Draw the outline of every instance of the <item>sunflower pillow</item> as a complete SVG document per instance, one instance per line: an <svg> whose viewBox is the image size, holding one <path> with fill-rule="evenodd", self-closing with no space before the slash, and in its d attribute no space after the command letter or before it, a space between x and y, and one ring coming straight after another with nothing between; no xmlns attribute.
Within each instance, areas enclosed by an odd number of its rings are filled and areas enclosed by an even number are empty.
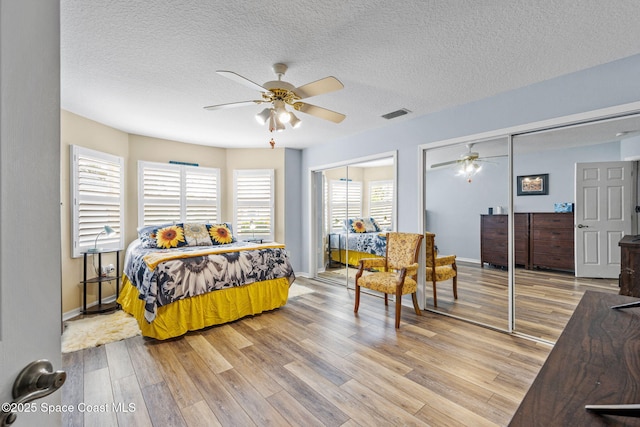
<svg viewBox="0 0 640 427"><path fill-rule="evenodd" d="M374 218L370 217L371 218L359 218L349 219L349 226L348 228L350 232L360 233L371 232L377 232L381 231L381 230Z"/></svg>
<svg viewBox="0 0 640 427"><path fill-rule="evenodd" d="M231 243L236 241L232 233L230 224L226 223L220 224L207 224L206 226L213 245L219 245Z"/></svg>
<svg viewBox="0 0 640 427"><path fill-rule="evenodd" d="M139 226L137 230L139 239L141 243L141 248L157 248L156 237L157 230L174 224L172 223L167 223L160 225L151 225L140 227Z"/></svg>
<svg viewBox="0 0 640 427"><path fill-rule="evenodd" d="M185 238L183 224L176 224L161 228L160 228L155 231L156 240L156 244L158 248L162 248L166 249L187 246L187 243Z"/></svg>

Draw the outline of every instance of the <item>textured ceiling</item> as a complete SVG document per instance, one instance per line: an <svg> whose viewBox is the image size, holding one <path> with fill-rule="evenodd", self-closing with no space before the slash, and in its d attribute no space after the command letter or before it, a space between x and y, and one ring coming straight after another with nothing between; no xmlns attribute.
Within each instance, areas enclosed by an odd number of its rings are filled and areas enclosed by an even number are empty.
<svg viewBox="0 0 640 427"><path fill-rule="evenodd" d="M406 120L509 90L640 53L640 6L637 0L557 0L465 1L297 0L245 1L213 0L114 0L94 2L83 0L61 0L61 108L129 133L221 147L266 147L272 135L280 146L302 148ZM271 134L252 117L265 107L259 105L208 112L202 106L258 99L259 93L215 73L216 69L233 71L259 84L276 79L270 67L278 61L290 66L283 79L297 86L328 76L335 76L346 86L343 90L309 98L306 102L346 114L347 118L340 125L300 113L302 127ZM379 116L403 107L413 113L388 121Z"/></svg>

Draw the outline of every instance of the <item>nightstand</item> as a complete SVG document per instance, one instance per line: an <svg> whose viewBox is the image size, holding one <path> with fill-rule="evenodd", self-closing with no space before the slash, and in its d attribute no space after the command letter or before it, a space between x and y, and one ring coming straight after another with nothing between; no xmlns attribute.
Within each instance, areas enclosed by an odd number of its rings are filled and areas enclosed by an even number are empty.
<svg viewBox="0 0 640 427"><path fill-rule="evenodd" d="M83 307L82 314L88 314L102 313L113 310L118 309L117 299L119 295L119 282L121 277L120 270L120 250L110 249L100 249L96 251L89 251L83 252L84 261L83 268L83 279L81 283L83 284ZM116 253L116 270L111 274L102 275L102 254ZM102 284L108 282L115 281L116 291L116 301L108 303L102 303ZM98 288L98 301L96 305L87 309L87 286L92 284L97 284ZM88 255L97 256L98 262L98 274L94 277L88 278Z"/></svg>

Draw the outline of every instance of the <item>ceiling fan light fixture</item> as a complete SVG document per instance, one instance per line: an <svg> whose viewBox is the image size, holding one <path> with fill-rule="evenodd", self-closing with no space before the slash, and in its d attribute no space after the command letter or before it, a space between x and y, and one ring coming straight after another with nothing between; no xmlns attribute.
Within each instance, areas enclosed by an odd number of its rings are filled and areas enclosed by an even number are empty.
<svg viewBox="0 0 640 427"><path fill-rule="evenodd" d="M289 112L290 119L289 122L292 128L296 129L301 126L302 121L296 116L291 112Z"/></svg>
<svg viewBox="0 0 640 427"><path fill-rule="evenodd" d="M264 125L269 121L271 114L271 110L272 109L268 108L263 109L260 113L256 114L255 118L260 125Z"/></svg>

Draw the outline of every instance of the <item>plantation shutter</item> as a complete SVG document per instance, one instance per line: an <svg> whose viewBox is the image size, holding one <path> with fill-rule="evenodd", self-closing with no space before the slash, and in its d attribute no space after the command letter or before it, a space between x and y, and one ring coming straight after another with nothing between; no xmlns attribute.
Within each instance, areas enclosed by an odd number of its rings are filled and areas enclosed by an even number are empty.
<svg viewBox="0 0 640 427"><path fill-rule="evenodd" d="M138 166L139 180L139 225L158 225L168 223L191 222L217 222L219 218L219 169L197 167L184 165L155 163L140 161Z"/></svg>
<svg viewBox="0 0 640 427"><path fill-rule="evenodd" d="M186 222L211 223L216 223L220 222L218 210L219 182L219 169L204 169L193 167L185 167L185 192Z"/></svg>
<svg viewBox="0 0 640 427"><path fill-rule="evenodd" d="M330 184L330 214L331 228L332 232L338 232L343 231L344 220L351 218L358 218L362 216L362 182L358 181L332 180Z"/></svg>
<svg viewBox="0 0 640 427"><path fill-rule="evenodd" d="M370 182L369 193L370 197L369 204L369 216L374 218L380 227L384 229L391 229L392 222L393 202L393 181L389 180L383 181L374 181Z"/></svg>
<svg viewBox="0 0 640 427"><path fill-rule="evenodd" d="M274 169L263 169L261 170L234 170L234 233L241 239L261 238L262 239L273 240L274 236Z"/></svg>
<svg viewBox="0 0 640 427"><path fill-rule="evenodd" d="M115 232L110 236L102 235L99 239L100 247L107 249L122 249L124 245L124 220L122 212L124 211L124 158L73 145L71 149L71 175L73 219L72 230L73 257L78 257L89 248L93 248L99 234L103 231L105 226L111 227Z"/></svg>

